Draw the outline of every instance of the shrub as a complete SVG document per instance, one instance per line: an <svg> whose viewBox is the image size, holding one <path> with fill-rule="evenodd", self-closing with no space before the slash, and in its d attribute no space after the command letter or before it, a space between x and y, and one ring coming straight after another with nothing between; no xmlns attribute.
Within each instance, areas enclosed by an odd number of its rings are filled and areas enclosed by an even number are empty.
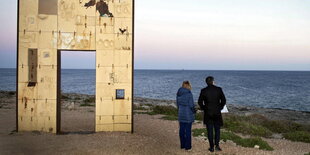
<svg viewBox="0 0 310 155"><path fill-rule="evenodd" d="M147 114L151 115L162 114L167 116L162 117L163 119L168 120L177 120L178 118L178 112L177 108L176 108L172 106L163 106L155 105L157 106L151 105L153 106L149 106L151 107L149 108L153 110L151 112L147 112ZM196 113L195 115L195 119L197 120L201 120L202 122L203 118L203 113ZM147 109L139 108L137 106L136 110L145 110Z"/></svg>
<svg viewBox="0 0 310 155"><path fill-rule="evenodd" d="M206 135L207 134L207 130L204 128L201 128L197 129L193 129L192 132L194 137L201 136L202 135ZM202 134L203 133L205 134Z"/></svg>
<svg viewBox="0 0 310 155"><path fill-rule="evenodd" d="M262 126L266 128L275 133L284 133L296 131L310 131L310 126L308 125L304 125L296 123L291 121L283 120L270 120L263 116L258 114L252 114L254 115L247 116L239 116L239 118L241 117L241 120L252 123L253 124Z"/></svg>
<svg viewBox="0 0 310 155"><path fill-rule="evenodd" d="M145 105L151 107L155 106L152 104L147 104L149 103L143 105Z"/></svg>
<svg viewBox="0 0 310 155"><path fill-rule="evenodd" d="M12 96L16 94L15 91L9 91L8 94Z"/></svg>
<svg viewBox="0 0 310 155"><path fill-rule="evenodd" d="M203 116L204 118L203 113L198 113L198 111L195 115L195 120L203 121Z"/></svg>
<svg viewBox="0 0 310 155"><path fill-rule="evenodd" d="M245 117L237 116L229 116L231 117L226 117L224 121L224 128L225 128L230 131L238 133L246 134L250 135L266 137L270 137L272 134L272 132L268 129L260 125L253 124L249 122L249 118Z"/></svg>
<svg viewBox="0 0 310 155"><path fill-rule="evenodd" d="M237 141L241 141L242 138L239 136L231 132L221 132L221 139L226 142L227 140L231 140L235 142Z"/></svg>
<svg viewBox="0 0 310 155"><path fill-rule="evenodd" d="M85 99L84 98L84 103L95 103L95 97L90 97Z"/></svg>
<svg viewBox="0 0 310 155"><path fill-rule="evenodd" d="M245 147L255 147L253 146L257 145L261 148L260 149L271 151L274 149L267 143L267 142L263 140L259 137L255 137L253 138L249 138L241 139L241 140L236 142L237 144L242 146Z"/></svg>
<svg viewBox="0 0 310 155"><path fill-rule="evenodd" d="M152 111L150 112L145 112L145 114L152 115L156 115L158 114Z"/></svg>
<svg viewBox="0 0 310 155"><path fill-rule="evenodd" d="M62 94L61 97L61 99L71 99L66 95Z"/></svg>
<svg viewBox="0 0 310 155"><path fill-rule="evenodd" d="M153 113L157 114L170 115L174 116L178 116L178 112L177 108L176 108L172 106L156 106L154 107L153 108Z"/></svg>
<svg viewBox="0 0 310 155"><path fill-rule="evenodd" d="M296 131L294 132L290 132L283 134L284 138L288 139L292 141L298 141L303 142L310 143L310 133L305 131Z"/></svg>
<svg viewBox="0 0 310 155"><path fill-rule="evenodd" d="M262 122L262 126L266 127L267 128L271 131L277 133L284 133L289 131L290 130L288 125L284 125L286 124L283 122L278 121L274 121L268 120L269 121Z"/></svg>

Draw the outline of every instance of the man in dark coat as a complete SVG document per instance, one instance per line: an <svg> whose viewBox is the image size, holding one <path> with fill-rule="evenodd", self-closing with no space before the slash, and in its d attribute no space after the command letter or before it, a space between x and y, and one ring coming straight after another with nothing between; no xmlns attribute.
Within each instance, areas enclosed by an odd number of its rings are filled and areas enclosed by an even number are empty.
<svg viewBox="0 0 310 155"><path fill-rule="evenodd" d="M217 151L221 151L221 149L219 145L220 137L220 127L223 126L223 122L222 118L221 111L226 103L226 99L224 94L221 88L214 85L214 77L210 76L206 78L207 87L202 89L199 98L198 103L202 111L203 109L204 111L204 125L205 123L207 128L208 134L208 138L210 146L209 150L210 152L214 152L214 142L215 144L215 148ZM215 131L215 139L213 139L213 127Z"/></svg>

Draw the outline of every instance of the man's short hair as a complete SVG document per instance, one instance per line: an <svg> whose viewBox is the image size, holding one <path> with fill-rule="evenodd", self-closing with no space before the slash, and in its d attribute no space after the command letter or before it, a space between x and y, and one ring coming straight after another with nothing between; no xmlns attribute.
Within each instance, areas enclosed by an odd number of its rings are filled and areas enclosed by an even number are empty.
<svg viewBox="0 0 310 155"><path fill-rule="evenodd" d="M209 85L213 85L214 79L214 77L212 76L208 76L206 79L206 83Z"/></svg>

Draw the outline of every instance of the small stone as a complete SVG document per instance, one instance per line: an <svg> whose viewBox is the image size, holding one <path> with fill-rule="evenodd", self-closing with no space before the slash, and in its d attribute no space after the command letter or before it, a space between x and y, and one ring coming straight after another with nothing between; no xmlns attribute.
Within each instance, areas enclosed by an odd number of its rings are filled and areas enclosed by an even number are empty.
<svg viewBox="0 0 310 155"><path fill-rule="evenodd" d="M198 123L197 124L201 123L201 121L195 120L194 123Z"/></svg>
<svg viewBox="0 0 310 155"><path fill-rule="evenodd" d="M234 141L228 140L227 139L226 143L233 146L236 146L236 143L232 142Z"/></svg>
<svg viewBox="0 0 310 155"><path fill-rule="evenodd" d="M272 138L278 139L282 139L283 137L283 135L281 134L274 134L273 133Z"/></svg>
<svg viewBox="0 0 310 155"><path fill-rule="evenodd" d="M71 102L69 106L68 104L68 108L67 106L68 110L72 111L70 110L74 110L74 102Z"/></svg>
<svg viewBox="0 0 310 155"><path fill-rule="evenodd" d="M246 111L245 116L249 116L253 114L251 112L247 112Z"/></svg>
<svg viewBox="0 0 310 155"><path fill-rule="evenodd" d="M194 137L196 138L203 141L206 140L206 137L202 136L196 136L198 137Z"/></svg>
<svg viewBox="0 0 310 155"><path fill-rule="evenodd" d="M146 105L141 106L143 109L150 110L150 107Z"/></svg>
<svg viewBox="0 0 310 155"><path fill-rule="evenodd" d="M255 145L254 147L255 149L259 149L261 147L259 145Z"/></svg>

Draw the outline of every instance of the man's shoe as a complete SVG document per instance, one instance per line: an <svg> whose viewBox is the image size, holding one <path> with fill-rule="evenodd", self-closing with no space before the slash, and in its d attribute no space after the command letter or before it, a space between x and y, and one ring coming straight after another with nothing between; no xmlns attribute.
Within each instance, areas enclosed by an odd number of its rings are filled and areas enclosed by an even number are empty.
<svg viewBox="0 0 310 155"><path fill-rule="evenodd" d="M214 152L214 148L210 148L208 149L210 152Z"/></svg>
<svg viewBox="0 0 310 155"><path fill-rule="evenodd" d="M186 151L191 152L192 151L191 147L190 149L185 149Z"/></svg>
<svg viewBox="0 0 310 155"><path fill-rule="evenodd" d="M223 150L219 147L221 146L216 146L215 149L217 151L221 151Z"/></svg>

